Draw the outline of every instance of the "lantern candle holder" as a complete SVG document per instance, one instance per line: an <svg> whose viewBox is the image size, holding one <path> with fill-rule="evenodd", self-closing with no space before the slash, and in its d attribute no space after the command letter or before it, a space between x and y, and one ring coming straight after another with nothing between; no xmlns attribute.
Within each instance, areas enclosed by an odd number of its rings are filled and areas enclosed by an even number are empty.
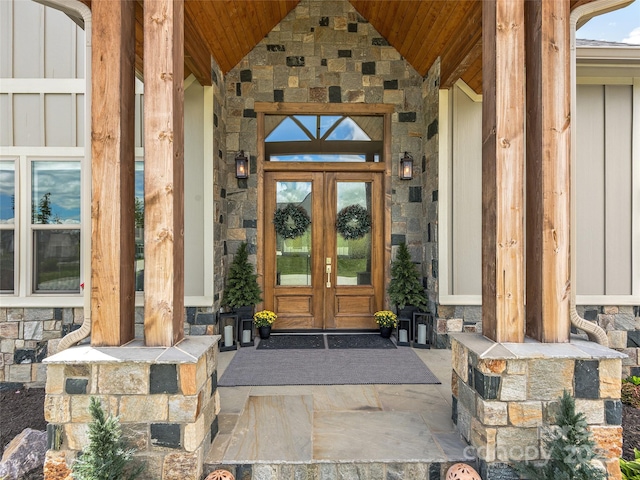
<svg viewBox="0 0 640 480"><path fill-rule="evenodd" d="M413 326L414 340L413 347L415 348L430 349L430 344L429 340L430 338L430 314L422 312L414 312L412 320Z"/></svg>
<svg viewBox="0 0 640 480"><path fill-rule="evenodd" d="M238 331L238 339L241 347L253 346L255 345L254 341L253 322L253 318L247 319L240 319L240 327Z"/></svg>
<svg viewBox="0 0 640 480"><path fill-rule="evenodd" d="M397 346L411 346L411 320L407 318L398 318L397 334Z"/></svg>
<svg viewBox="0 0 640 480"><path fill-rule="evenodd" d="M222 352L228 351L237 350L237 337L238 315L225 313L220 315L219 323L220 329L220 333L222 337L220 341L220 346L219 350Z"/></svg>

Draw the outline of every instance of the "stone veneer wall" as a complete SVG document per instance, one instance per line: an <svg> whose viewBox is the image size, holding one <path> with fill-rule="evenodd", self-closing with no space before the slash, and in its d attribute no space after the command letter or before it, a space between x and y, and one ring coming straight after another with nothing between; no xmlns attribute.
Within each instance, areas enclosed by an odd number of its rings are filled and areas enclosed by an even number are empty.
<svg viewBox="0 0 640 480"><path fill-rule="evenodd" d="M214 298L213 311L219 310L224 288L225 275L227 264L226 245L228 221L228 211L227 188L229 178L228 172L229 166L226 161L227 112L226 101L226 81L220 68L212 58L212 68L211 72L214 101L213 135L214 171L213 185L214 217L214 248L214 280Z"/></svg>
<svg viewBox="0 0 640 480"><path fill-rule="evenodd" d="M0 308L0 382L23 384L33 387L43 387L46 380L46 369L42 362L51 352L55 351L61 338L68 333L79 328L83 321L83 308ZM184 335L212 335L218 333L217 316L210 307L185 307ZM143 338L144 307L136 307L135 312L135 326L136 338Z"/></svg>
<svg viewBox="0 0 640 480"><path fill-rule="evenodd" d="M80 451L88 444L88 424L91 420L88 408L92 396L99 399L105 412L119 417L124 437L129 446L136 449L135 460L144 463L144 473L138 478L152 480L201 480L204 456L218 431L219 395L217 388L217 357L219 336L211 337L188 337L176 346L168 348L143 347L140 340L123 347L73 347L47 359L47 375L44 411L47 422L48 451L44 469L46 480L66 478L64 473Z"/></svg>
<svg viewBox="0 0 640 480"><path fill-rule="evenodd" d="M423 120L427 130L423 138L422 177L422 184L424 195L422 207L423 223L422 241L424 246L422 271L424 287L426 288L428 296L428 312L436 313L438 298L438 193L439 169L439 106L440 60L438 59L427 73L422 86L423 108Z"/></svg>
<svg viewBox="0 0 640 480"><path fill-rule="evenodd" d="M609 473L609 478L621 478L618 460L622 453L622 404L620 400L622 354L587 341L576 340L568 344L497 344L479 335L469 334L452 336L452 418L462 436L476 449L484 479L519 479L509 465L522 460L545 460L542 439L546 427L554 424L559 399L566 389L576 400L576 410L584 413L593 438L601 453L601 458Z"/></svg>
<svg viewBox="0 0 640 480"><path fill-rule="evenodd" d="M250 260L255 261L257 230L257 188L256 167L257 135L254 102L377 103L393 104L396 108L392 118L392 245L405 241L415 261L423 262L423 186L421 168L424 128L422 78L380 34L345 0L335 1L303 0L226 76L227 98L227 153L228 173L225 185L238 185L227 190L228 210L227 246L229 253L234 253L241 242L247 241L250 249ZM251 174L248 180L236 180L231 167L239 149L251 156ZM406 150L413 156L417 167L413 181L400 181L397 176L399 158Z"/></svg>

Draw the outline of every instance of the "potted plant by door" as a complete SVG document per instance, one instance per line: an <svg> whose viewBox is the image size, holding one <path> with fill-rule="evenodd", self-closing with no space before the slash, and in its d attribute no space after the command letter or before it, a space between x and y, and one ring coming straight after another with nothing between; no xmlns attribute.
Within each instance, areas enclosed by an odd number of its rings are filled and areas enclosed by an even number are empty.
<svg viewBox="0 0 640 480"><path fill-rule="evenodd" d="M263 311L256 312L253 317L254 321L254 325L257 327L261 339L268 339L270 335L272 325L275 321L277 319L277 315L273 312L268 310L261 310Z"/></svg>
<svg viewBox="0 0 640 480"><path fill-rule="evenodd" d="M379 326L380 330L380 335L384 338L390 338L392 331L397 325L397 316L392 311L386 310L374 312L374 317L376 322Z"/></svg>
<svg viewBox="0 0 640 480"><path fill-rule="evenodd" d="M232 263L230 267L223 295L223 305L231 309L242 319L251 319L253 314L255 304L262 301L260 288L257 281L257 276L254 272L254 267L248 260L247 243L242 243L239 247L235 255Z"/></svg>
<svg viewBox="0 0 640 480"><path fill-rule="evenodd" d="M390 302L396 306L396 310L399 316L403 318L411 318L411 312L426 309L428 304L426 295L416 265L412 262L410 253L405 243L401 243L398 248L396 260L392 262L391 271L391 279L389 284L388 291ZM409 311L402 311L409 307Z"/></svg>

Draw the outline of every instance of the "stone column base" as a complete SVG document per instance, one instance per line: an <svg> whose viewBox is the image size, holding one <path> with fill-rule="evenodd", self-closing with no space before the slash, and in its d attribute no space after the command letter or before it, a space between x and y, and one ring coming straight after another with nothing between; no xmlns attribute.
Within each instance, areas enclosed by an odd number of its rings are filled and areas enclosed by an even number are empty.
<svg viewBox="0 0 640 480"><path fill-rule="evenodd" d="M452 350L452 367L453 420L461 434L476 450L484 479L519 479L509 465L522 461L544 460L541 438L546 428L554 423L554 408L565 390L575 398L577 411L583 412L610 478L621 478L618 460L622 453L622 405L620 399L622 354L608 348L586 341L577 339L565 344L544 344L528 339L526 343L518 344L511 343L499 344L477 334L450 334Z"/></svg>
<svg viewBox="0 0 640 480"><path fill-rule="evenodd" d="M142 340L135 340L121 347L101 347L81 346L68 349L45 360L47 371L45 406L45 418L48 422L48 449L45 471L60 471L62 461L70 465L82 449L88 444L87 431L91 419L88 408L91 397L98 397L106 414L118 415L126 443L136 449L135 459L145 464L144 474L139 478L153 480L200 480L203 470L203 456L218 431L219 395L217 389L217 346L220 336L187 337L174 347L144 347ZM59 477L45 474L47 480Z"/></svg>

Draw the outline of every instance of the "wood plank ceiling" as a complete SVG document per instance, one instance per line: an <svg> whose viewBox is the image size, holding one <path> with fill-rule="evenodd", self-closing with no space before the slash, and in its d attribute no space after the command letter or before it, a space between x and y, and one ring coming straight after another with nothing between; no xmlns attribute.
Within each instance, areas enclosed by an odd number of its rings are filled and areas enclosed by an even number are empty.
<svg viewBox="0 0 640 480"><path fill-rule="evenodd" d="M482 88L482 0L349 0L353 6L423 77L437 58L441 57L441 87L448 88L460 77L479 94ZM300 0L185 0L185 76L192 72L202 85L211 85L209 56L212 56L225 74L236 65L292 10L296 7ZM136 68L142 73L143 41L142 37L143 1L137 0L136 19ZM594 0L570 0L571 9ZM90 7L91 0L81 0Z"/></svg>

